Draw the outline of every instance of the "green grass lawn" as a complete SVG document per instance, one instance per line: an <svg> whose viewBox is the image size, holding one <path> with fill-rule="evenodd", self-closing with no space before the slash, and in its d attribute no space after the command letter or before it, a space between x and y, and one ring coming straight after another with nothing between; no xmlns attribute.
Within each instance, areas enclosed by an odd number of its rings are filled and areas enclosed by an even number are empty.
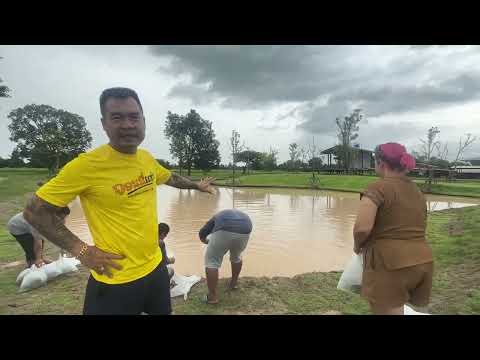
<svg viewBox="0 0 480 360"><path fill-rule="evenodd" d="M311 173L276 173L271 174L260 174L238 177L238 185L249 186L285 186L309 188L311 187L310 182L312 175ZM367 176L353 176L331 175L319 175L317 173L315 177L319 179L318 188L345 190L346 191L360 191L365 188L368 184L378 179L377 177ZM224 181L223 184L230 184L232 181Z"/></svg>
<svg viewBox="0 0 480 360"><path fill-rule="evenodd" d="M275 172L273 173L257 173L252 175L240 176L236 179L236 186L294 187L303 188L312 188L311 178L312 180L312 173L301 173ZM317 185L319 189L324 189L359 192L366 188L371 182L378 180L377 176L335 175L315 174L318 181ZM473 181L438 182L432 185L432 193L435 194L457 196L480 197L480 181ZM232 185L231 177L217 181L218 185ZM413 179L421 187L425 180L423 179Z"/></svg>
<svg viewBox="0 0 480 360"><path fill-rule="evenodd" d="M226 180L232 178L233 174L232 175L232 170L224 169L215 169L208 171L196 170L192 170L190 176L187 175L187 171L183 170L181 176L187 176L194 180L198 180L204 177L214 177L219 180ZM284 172L270 172L258 170L250 171L249 174L254 175L265 174L280 173ZM235 176L237 177L242 175L242 169L236 169ZM178 169L172 170L179 175L180 173Z"/></svg>
<svg viewBox="0 0 480 360"><path fill-rule="evenodd" d="M323 314L328 312L347 314L369 314L368 305L361 297L337 290L336 285L341 273L330 272L326 273L308 273L289 278L283 277L269 278L261 277L257 278L249 277L241 278L239 289L230 293L225 291L227 279L221 279L219 286L221 302L218 306L206 305L201 301L207 290L205 280L192 288L187 301L182 298L173 299L174 314ZM436 314L480 314L480 206L430 213L428 223L428 239L432 246L435 259L435 273L432 300L429 306L421 310ZM23 265L0 269L0 314L81 314L88 272L85 268L49 282L48 286L19 295L15 280ZM47 170L11 170L0 169L0 253L0 264L23 259L23 253L20 247L6 231L5 224L9 217L22 209L28 196L37 188L36 182L47 177ZM340 189L357 191L376 178L363 176L326 176L319 176L324 184ZM298 184L311 174L257 174L248 178L258 178L256 186L283 179L283 185ZM48 242L47 255L52 259L58 255L58 250ZM452 184L460 188L473 187L469 182Z"/></svg>

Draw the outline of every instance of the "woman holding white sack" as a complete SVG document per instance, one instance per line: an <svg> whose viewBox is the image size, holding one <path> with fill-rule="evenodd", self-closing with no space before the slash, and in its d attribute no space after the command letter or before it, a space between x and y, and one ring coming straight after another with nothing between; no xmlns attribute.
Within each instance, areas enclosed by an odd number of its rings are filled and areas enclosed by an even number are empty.
<svg viewBox="0 0 480 360"><path fill-rule="evenodd" d="M418 306L426 306L430 299L433 271L433 255L425 237L427 211L425 197L414 183L405 175L415 167L415 159L407 153L405 147L395 142L377 146L375 153L375 170L381 179L369 185L361 195L360 207L354 229L354 253L363 255L363 271L361 295L367 299L374 314L393 315L404 315L404 304L408 303Z"/></svg>

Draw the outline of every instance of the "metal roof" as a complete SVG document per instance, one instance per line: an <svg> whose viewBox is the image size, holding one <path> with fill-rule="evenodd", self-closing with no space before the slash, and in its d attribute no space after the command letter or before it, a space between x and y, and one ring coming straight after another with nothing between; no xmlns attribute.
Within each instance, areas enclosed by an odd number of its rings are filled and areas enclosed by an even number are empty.
<svg viewBox="0 0 480 360"><path fill-rule="evenodd" d="M341 145L336 145L332 147L322 151L321 154L331 154L335 153L335 150ZM363 149L355 147L351 147L351 149L365 152L372 153L374 152L371 150Z"/></svg>

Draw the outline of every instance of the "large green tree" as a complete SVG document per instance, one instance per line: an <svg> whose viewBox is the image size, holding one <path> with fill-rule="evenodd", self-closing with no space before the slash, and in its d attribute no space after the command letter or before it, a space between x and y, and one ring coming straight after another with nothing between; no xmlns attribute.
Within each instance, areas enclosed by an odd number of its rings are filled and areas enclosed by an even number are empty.
<svg viewBox="0 0 480 360"><path fill-rule="evenodd" d="M270 147L269 151L265 153L262 154L263 159L263 169L269 171L275 170L277 166L277 160L278 152L277 150Z"/></svg>
<svg viewBox="0 0 480 360"><path fill-rule="evenodd" d="M207 170L217 166L220 162L220 155L218 150L219 142L215 139L215 135L211 122L202 118L194 109L185 115L179 115L168 111L164 132L166 137L170 140L170 151L173 158L178 160L180 171L185 168L190 176L192 167L197 167L203 170Z"/></svg>
<svg viewBox="0 0 480 360"><path fill-rule="evenodd" d="M37 167L45 167L49 169L50 175L55 174L59 168L79 154L86 151L91 145L92 137L86 126L85 120L81 116L59 109L54 108L48 105L40 105L32 104L11 111L8 117L11 121L8 127L11 133L10 140L16 143L15 151L19 154L20 158L27 160Z"/></svg>

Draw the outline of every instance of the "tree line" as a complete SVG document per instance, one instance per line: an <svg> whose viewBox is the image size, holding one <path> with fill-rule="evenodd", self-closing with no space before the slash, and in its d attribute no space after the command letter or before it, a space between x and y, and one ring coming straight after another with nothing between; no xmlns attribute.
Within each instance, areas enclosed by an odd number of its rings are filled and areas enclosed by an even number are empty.
<svg viewBox="0 0 480 360"><path fill-rule="evenodd" d="M170 144L170 152L175 164L162 159L157 159L161 164L169 168L176 168L190 176L192 168L207 171L212 169L227 168L232 169L234 178L237 167L245 175L254 170L310 171L314 173L325 167L321 157L321 150L313 137L311 143L301 146L296 143L289 144L289 159L282 163L278 163L278 150L270 147L268 151L256 151L241 141L240 133L233 129L230 141L230 164L221 166L219 146L211 121L203 119L198 112L193 109L183 116L169 111L166 117L164 133ZM92 136L86 127L86 122L82 116L60 109L56 109L48 105L40 105L30 104L10 112L8 117L11 121L8 127L11 135L9 139L17 144L8 160L0 158L0 167L39 167L48 168L52 174L77 155L88 150L91 146ZM447 168L461 164L461 157L477 138L471 134L460 138L453 161L448 161L449 150L447 144L438 140L440 130L436 127L431 127L425 138L420 140L420 151L412 151L419 164ZM362 118L361 110L357 109L342 119L336 118L338 144L334 153L334 159L340 168L350 169L355 148L351 143L358 138L359 124Z"/></svg>

